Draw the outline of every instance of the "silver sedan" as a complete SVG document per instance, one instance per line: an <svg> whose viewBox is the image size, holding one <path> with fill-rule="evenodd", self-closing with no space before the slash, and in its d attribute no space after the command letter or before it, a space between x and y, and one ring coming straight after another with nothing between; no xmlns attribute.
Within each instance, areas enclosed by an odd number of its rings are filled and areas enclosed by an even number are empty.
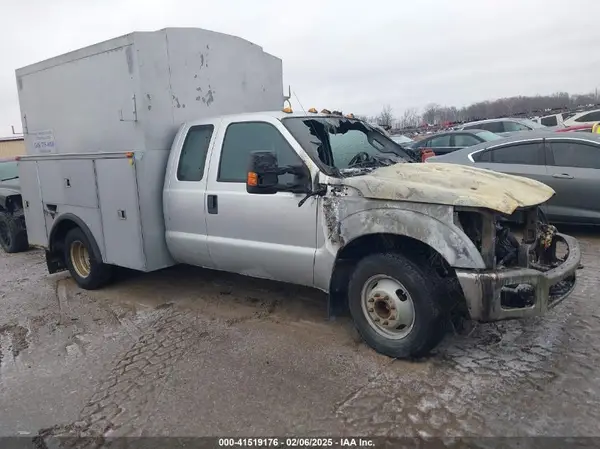
<svg viewBox="0 0 600 449"><path fill-rule="evenodd" d="M510 174L528 177L542 182L553 188L557 194L542 207L550 221L557 223L594 224L600 225L600 136L577 134L566 134L550 132L531 132L513 136L505 139L487 142L444 155L427 159L427 163L443 162L474 166Z"/></svg>

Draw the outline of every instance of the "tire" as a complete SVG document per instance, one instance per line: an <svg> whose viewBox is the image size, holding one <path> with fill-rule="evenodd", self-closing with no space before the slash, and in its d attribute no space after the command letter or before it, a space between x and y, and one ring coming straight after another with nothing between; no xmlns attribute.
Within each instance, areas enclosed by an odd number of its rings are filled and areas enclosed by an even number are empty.
<svg viewBox="0 0 600 449"><path fill-rule="evenodd" d="M425 356L440 342L445 334L446 329L442 303L445 300L437 274L400 254L389 253L370 255L359 261L350 279L349 286L349 306L352 317L358 331L367 344L381 354L396 358L413 358ZM393 318L385 320L386 313Z"/></svg>
<svg viewBox="0 0 600 449"><path fill-rule="evenodd" d="M103 287L111 281L113 272L112 267L95 258L91 243L83 231L79 228L74 228L67 233L64 244L64 256L68 270L73 278L81 288L88 290L93 290Z"/></svg>
<svg viewBox="0 0 600 449"><path fill-rule="evenodd" d="M23 224L24 223L22 210L11 213L4 211L0 213L0 245L6 253L15 253L27 251L29 247L26 229Z"/></svg>

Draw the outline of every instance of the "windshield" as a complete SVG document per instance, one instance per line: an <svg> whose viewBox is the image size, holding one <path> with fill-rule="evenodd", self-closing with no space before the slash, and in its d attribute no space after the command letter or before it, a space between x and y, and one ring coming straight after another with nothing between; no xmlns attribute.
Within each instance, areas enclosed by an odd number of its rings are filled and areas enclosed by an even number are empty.
<svg viewBox="0 0 600 449"><path fill-rule="evenodd" d="M18 170L17 161L11 161L7 162L0 162L0 181L7 179L12 178L18 177Z"/></svg>
<svg viewBox="0 0 600 449"><path fill-rule="evenodd" d="M529 119L519 119L519 122L528 127L532 129L543 129L548 127Z"/></svg>
<svg viewBox="0 0 600 449"><path fill-rule="evenodd" d="M504 137L487 130L483 130L476 133L477 136L481 138L485 141L491 141L501 139L505 138Z"/></svg>
<svg viewBox="0 0 600 449"><path fill-rule="evenodd" d="M311 157L321 165L328 174L345 176L364 173L378 167L390 165L401 162L415 162L414 158L402 147L373 127L359 120L340 117L290 117L282 120L283 124Z"/></svg>
<svg viewBox="0 0 600 449"><path fill-rule="evenodd" d="M412 139L406 136L402 135L393 135L389 138L395 142L400 144L405 143L412 143L413 141Z"/></svg>

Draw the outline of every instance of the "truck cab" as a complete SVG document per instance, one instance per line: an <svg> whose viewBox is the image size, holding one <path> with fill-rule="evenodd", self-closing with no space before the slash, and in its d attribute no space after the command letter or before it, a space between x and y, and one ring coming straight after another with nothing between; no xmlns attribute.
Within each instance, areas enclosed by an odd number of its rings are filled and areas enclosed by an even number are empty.
<svg viewBox="0 0 600 449"><path fill-rule="evenodd" d="M313 113L309 115L276 111L226 116L186 124L180 130L174 142L167 167L163 197L166 239L169 251L177 261L259 277L317 287L328 291L330 281L325 273L315 272L315 261L329 254L327 224L319 206L324 195L308 196L319 189L319 183L335 170L357 171L413 159L401 147L382 134L359 121L337 116ZM254 152L267 152L275 155L278 166L295 168L298 173L286 173L277 177L282 188L267 195L249 193L247 189L248 165ZM337 122L353 123L357 129L335 135L321 143L316 135L311 142L311 127L321 123L329 125ZM300 141L311 147L305 149Z"/></svg>
<svg viewBox="0 0 600 449"><path fill-rule="evenodd" d="M422 355L435 346L443 335L443 322L451 308L462 307L473 319L489 321L538 315L559 303L573 289L580 256L577 242L538 222L536 206L554 194L547 186L526 179L444 164L418 164L405 150L375 128L350 116L328 113L296 113L278 111L227 116L187 123L178 132L168 160L163 196L167 248L177 262L314 287L330 293L330 314L349 310L363 337L380 352L397 357ZM541 227L569 247L569 257L558 262L554 253L539 252ZM520 244L499 219L518 211L528 217L528 228ZM534 274L529 266L546 263L545 268Z"/></svg>

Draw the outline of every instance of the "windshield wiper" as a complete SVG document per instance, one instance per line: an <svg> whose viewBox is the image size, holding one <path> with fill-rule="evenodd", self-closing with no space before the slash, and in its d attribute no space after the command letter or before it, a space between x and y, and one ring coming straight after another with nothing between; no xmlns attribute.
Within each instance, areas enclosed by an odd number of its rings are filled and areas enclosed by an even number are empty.
<svg viewBox="0 0 600 449"><path fill-rule="evenodd" d="M16 176L7 178L3 179L0 179L0 182L10 181L11 180L18 179L19 177L20 176Z"/></svg>

